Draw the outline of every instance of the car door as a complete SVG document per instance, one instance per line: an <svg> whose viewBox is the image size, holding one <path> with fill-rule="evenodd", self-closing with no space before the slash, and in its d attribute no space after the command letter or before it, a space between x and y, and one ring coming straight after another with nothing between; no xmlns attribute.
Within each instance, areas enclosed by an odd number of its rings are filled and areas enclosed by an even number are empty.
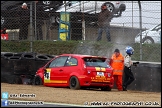
<svg viewBox="0 0 162 108"><path fill-rule="evenodd" d="M64 72L63 69L66 61L68 57L69 56L62 56L58 57L52 61L51 62L47 68L46 66L46 71L47 75L44 75L45 83L58 84L66 83L66 81L63 81L63 78L64 74L63 76Z"/></svg>
<svg viewBox="0 0 162 108"><path fill-rule="evenodd" d="M66 62L64 69L64 73L62 78L64 78L62 79L68 81L70 77L70 75L74 72L78 72L79 73L78 65L78 61L77 58L76 58L69 56Z"/></svg>

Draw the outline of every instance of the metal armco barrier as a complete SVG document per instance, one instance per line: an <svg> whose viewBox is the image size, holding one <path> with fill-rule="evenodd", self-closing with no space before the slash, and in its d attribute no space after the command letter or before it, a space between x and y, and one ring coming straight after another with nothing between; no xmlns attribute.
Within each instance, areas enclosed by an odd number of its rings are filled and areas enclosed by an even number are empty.
<svg viewBox="0 0 162 108"><path fill-rule="evenodd" d="M9 83L12 84L14 83L21 84L25 82L23 81L28 81L24 83L26 84L32 84L32 81L37 70L38 69L44 65L55 56L49 55L39 55L35 53L15 53L3 52L5 53L1 53L1 82Z"/></svg>

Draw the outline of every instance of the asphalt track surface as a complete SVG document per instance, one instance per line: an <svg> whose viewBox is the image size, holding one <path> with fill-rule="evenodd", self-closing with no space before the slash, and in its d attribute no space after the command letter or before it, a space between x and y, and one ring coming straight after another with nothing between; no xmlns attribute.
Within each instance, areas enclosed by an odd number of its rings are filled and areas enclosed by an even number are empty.
<svg viewBox="0 0 162 108"><path fill-rule="evenodd" d="M40 105L28 105L24 104L24 103L29 102L29 103L32 102L38 102L36 101L30 101L16 100L8 100L9 104L8 102L8 105L4 106L4 104L2 102L3 101L1 98L1 103L1 107L89 107L85 105L81 105L69 104L55 103L42 102L44 103ZM11 105L10 102L19 102L19 104L15 105L17 104ZM23 102L23 105L22 104L21 102Z"/></svg>

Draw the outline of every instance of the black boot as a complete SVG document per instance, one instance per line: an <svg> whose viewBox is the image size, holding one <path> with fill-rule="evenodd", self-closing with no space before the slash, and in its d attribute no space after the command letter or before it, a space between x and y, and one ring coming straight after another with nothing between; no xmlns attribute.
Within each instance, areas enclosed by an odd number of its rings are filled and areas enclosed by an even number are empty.
<svg viewBox="0 0 162 108"><path fill-rule="evenodd" d="M126 86L123 86L123 91L127 91L127 90Z"/></svg>

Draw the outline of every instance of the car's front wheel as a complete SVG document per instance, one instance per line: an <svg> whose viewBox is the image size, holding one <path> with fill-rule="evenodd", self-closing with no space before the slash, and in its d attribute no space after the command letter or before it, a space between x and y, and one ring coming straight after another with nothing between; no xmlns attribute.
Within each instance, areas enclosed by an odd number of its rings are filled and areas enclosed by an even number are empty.
<svg viewBox="0 0 162 108"><path fill-rule="evenodd" d="M151 44L155 42L154 41L151 37L146 37L144 38L142 43L147 43Z"/></svg>
<svg viewBox="0 0 162 108"><path fill-rule="evenodd" d="M39 76L35 76L33 84L36 85L42 85L43 83L42 84L42 80Z"/></svg>
<svg viewBox="0 0 162 108"><path fill-rule="evenodd" d="M75 90L80 89L80 84L78 78L76 76L72 76L70 79L69 85L70 83L69 87L70 85L70 89L74 89Z"/></svg>

